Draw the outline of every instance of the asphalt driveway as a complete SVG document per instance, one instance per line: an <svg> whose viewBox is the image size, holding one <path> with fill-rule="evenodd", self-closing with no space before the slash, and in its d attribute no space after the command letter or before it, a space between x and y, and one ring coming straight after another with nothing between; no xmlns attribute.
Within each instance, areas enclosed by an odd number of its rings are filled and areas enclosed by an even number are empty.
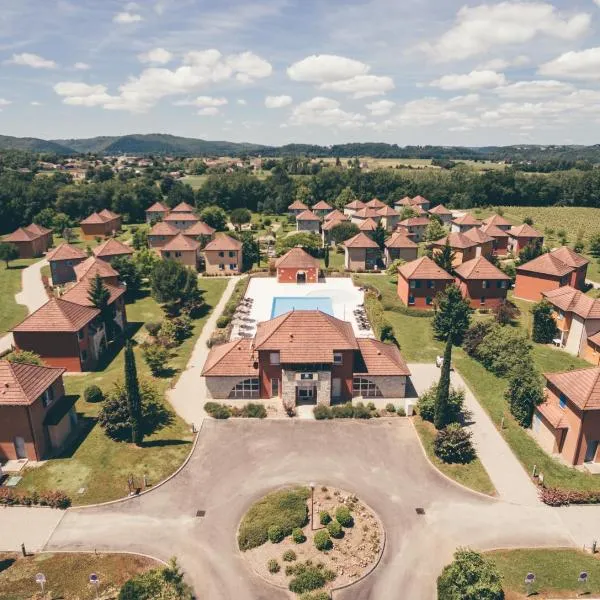
<svg viewBox="0 0 600 600"><path fill-rule="evenodd" d="M346 421L257 421L251 420L205 421L193 457L181 473L164 486L141 497L108 506L68 511L47 544L47 550L122 550L146 553L165 559L177 555L200 599L247 600L287 598L285 593L269 586L253 575L237 552L235 536L237 525L251 503L275 487L296 483L332 484L356 493L376 510L384 523L387 539L382 561L377 569L362 582L336 594L335 599L435 598L435 579L458 545L469 545L476 548L572 544L559 517L546 506L523 506L487 498L468 491L443 477L425 458L410 420L397 418L366 422ZM425 516L417 516L415 507L424 507ZM206 510L205 517L196 517L197 510Z"/></svg>

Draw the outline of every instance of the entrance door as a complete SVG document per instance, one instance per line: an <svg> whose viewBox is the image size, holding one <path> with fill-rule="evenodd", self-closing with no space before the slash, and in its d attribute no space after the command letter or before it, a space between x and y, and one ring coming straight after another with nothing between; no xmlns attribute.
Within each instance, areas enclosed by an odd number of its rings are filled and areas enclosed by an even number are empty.
<svg viewBox="0 0 600 600"><path fill-rule="evenodd" d="M339 378L333 378L332 381L331 394L333 398L339 398L341 395L341 379Z"/></svg>
<svg viewBox="0 0 600 600"><path fill-rule="evenodd" d="M315 402L317 394L315 385L308 387L304 387L296 388L296 398L297 404L311 404Z"/></svg>
<svg viewBox="0 0 600 600"><path fill-rule="evenodd" d="M271 396L274 397L279 397L279 379L275 378L274 378L272 379L271 380Z"/></svg>
<svg viewBox="0 0 600 600"><path fill-rule="evenodd" d="M587 446L587 448L585 458L585 462L594 462L594 460L598 446L599 441L595 440L591 440L593 441L588 441Z"/></svg>
<svg viewBox="0 0 600 600"><path fill-rule="evenodd" d="M23 459L27 458L24 438L18 436L14 438L14 445L17 459Z"/></svg>
<svg viewBox="0 0 600 600"><path fill-rule="evenodd" d="M306 283L306 273L302 271L301 272L297 272L297 283L301 284L302 283Z"/></svg>

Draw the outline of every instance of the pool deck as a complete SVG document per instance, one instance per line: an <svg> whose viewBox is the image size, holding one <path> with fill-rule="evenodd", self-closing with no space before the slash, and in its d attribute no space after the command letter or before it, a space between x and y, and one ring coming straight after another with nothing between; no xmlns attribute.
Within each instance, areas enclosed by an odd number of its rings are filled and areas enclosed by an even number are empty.
<svg viewBox="0 0 600 600"><path fill-rule="evenodd" d="M350 322L357 337L374 337L372 329L360 329L358 322L353 311L364 303L364 293L354 286L351 278L328 278L315 284L278 283L275 277L270 278L254 277L250 281L245 297L253 299L252 307L247 317L241 322L234 322L231 339L237 339L242 337L242 330L246 336L254 336L257 323L270 320L274 297L331 297L333 308L333 315L337 318ZM246 325L246 329L239 329L242 324Z"/></svg>

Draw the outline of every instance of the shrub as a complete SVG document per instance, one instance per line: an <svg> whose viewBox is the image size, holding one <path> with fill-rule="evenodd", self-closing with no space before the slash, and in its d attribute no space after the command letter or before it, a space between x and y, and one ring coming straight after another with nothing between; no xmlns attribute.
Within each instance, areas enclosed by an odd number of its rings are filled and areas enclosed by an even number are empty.
<svg viewBox="0 0 600 600"><path fill-rule="evenodd" d="M243 408L243 416L249 418L257 418L261 419L266 418L267 414L266 409L263 404L249 403Z"/></svg>
<svg viewBox="0 0 600 600"><path fill-rule="evenodd" d="M89 385L91 386L86 387L84 391L84 398L86 402L93 403L101 402L104 398L103 392L98 386L94 385Z"/></svg>
<svg viewBox="0 0 600 600"><path fill-rule="evenodd" d="M434 442L434 452L444 463L459 463L463 464L471 462L475 457L475 451L471 441L472 433L457 423L453 423L438 432Z"/></svg>
<svg viewBox="0 0 600 600"><path fill-rule="evenodd" d="M19 505L28 506L37 505L46 506L59 509L65 509L71 506L71 498L62 491L46 491L39 493L36 491L31 492L27 491L18 491L12 488L0 487L0 505Z"/></svg>
<svg viewBox="0 0 600 600"><path fill-rule="evenodd" d="M322 571L314 567L305 570L297 575L290 581L289 586L290 591L299 594L315 590L324 586L326 582L326 578Z"/></svg>
<svg viewBox="0 0 600 600"><path fill-rule="evenodd" d="M354 523L353 518L350 511L347 506L341 506L337 507L335 515L337 522L344 527L352 527Z"/></svg>
<svg viewBox="0 0 600 600"><path fill-rule="evenodd" d="M464 390L451 387L449 393L446 412L447 418L450 423L458 421L463 413L463 409L465 394ZM431 422L434 420L434 415L435 401L437 393L437 384L433 384L420 398L417 405L419 413L422 419Z"/></svg>
<svg viewBox="0 0 600 600"><path fill-rule="evenodd" d="M319 403L314 407L313 412L316 420L331 419L332 417L332 413L330 407Z"/></svg>
<svg viewBox="0 0 600 600"><path fill-rule="evenodd" d="M229 324L231 322L231 318L230 317L225 315L221 315L217 320L216 324L218 328L226 328Z"/></svg>
<svg viewBox="0 0 600 600"><path fill-rule="evenodd" d="M183 581L183 574L180 570L175 559L171 559L169 565L163 568L153 569L137 575L126 582L121 589L118 596L118 600L155 600L159 598L171 600L191 600L193 596L191 588Z"/></svg>
<svg viewBox="0 0 600 600"><path fill-rule="evenodd" d="M567 506L573 504L596 504L600 503L600 492L596 491L585 491L565 490L557 488L540 488L538 493L541 501L550 506Z"/></svg>
<svg viewBox="0 0 600 600"><path fill-rule="evenodd" d="M184 313L174 318L173 317L172 322L174 327L175 337L177 342L180 343L192 335L193 331L193 322L189 315Z"/></svg>
<svg viewBox="0 0 600 600"><path fill-rule="evenodd" d="M306 540L306 536L305 536L303 531L301 528L297 527L292 530L292 538L295 543L298 544L304 543Z"/></svg>
<svg viewBox="0 0 600 600"><path fill-rule="evenodd" d="M393 403L387 403L385 408L387 412L394 413L396 412L396 409Z"/></svg>
<svg viewBox="0 0 600 600"><path fill-rule="evenodd" d="M332 521L332 519L328 511L320 511L319 516L321 525L326 525Z"/></svg>
<svg viewBox="0 0 600 600"><path fill-rule="evenodd" d="M285 536L280 526L276 525L273 525L268 528L268 539L273 543L279 543L283 540Z"/></svg>
<svg viewBox="0 0 600 600"><path fill-rule="evenodd" d="M279 572L281 568L277 560L275 559L270 559L267 564L268 571L273 574L275 574Z"/></svg>
<svg viewBox="0 0 600 600"><path fill-rule="evenodd" d="M404 408L405 407L398 407L396 411L397 416L404 417L406 416L406 412Z"/></svg>
<svg viewBox="0 0 600 600"><path fill-rule="evenodd" d="M143 344L142 351L143 357L153 376L159 376L164 372L170 356L169 350L161 344L157 343L153 344Z"/></svg>
<svg viewBox="0 0 600 600"><path fill-rule="evenodd" d="M553 317L553 306L545 299L544 299L533 306L531 311L533 316L532 338L534 342L545 344L550 343L556 335L557 330L555 321Z"/></svg>
<svg viewBox="0 0 600 600"><path fill-rule="evenodd" d="M269 494L257 502L251 507L243 518L238 533L238 545L241 550L247 550L262 545L268 540L268 531L271 526L276 525L280 528L284 536L290 535L295 528L300 528L306 525L308 521L308 511L306 501L310 493L308 489L303 487L281 490Z"/></svg>
<svg viewBox="0 0 600 600"><path fill-rule="evenodd" d="M299 598L299 600L330 600L331 598L330 593L323 591L319 592L302 594Z"/></svg>
<svg viewBox="0 0 600 600"><path fill-rule="evenodd" d="M471 356L476 355L479 346L483 340L490 331L492 324L490 321L478 321L468 329L464 336L462 346L465 351Z"/></svg>
<svg viewBox="0 0 600 600"><path fill-rule="evenodd" d="M349 403L338 405L331 407L331 411L333 418L354 418L354 408L350 402Z"/></svg>
<svg viewBox="0 0 600 600"><path fill-rule="evenodd" d="M212 417L216 419L228 419L231 415L231 409L226 405L213 402L207 402L204 406L204 410Z"/></svg>
<svg viewBox="0 0 600 600"><path fill-rule="evenodd" d="M287 562L291 562L296 561L297 557L295 552L292 550L288 550L283 553L282 557L283 561Z"/></svg>
<svg viewBox="0 0 600 600"><path fill-rule="evenodd" d="M375 409L374 404L371 410L369 406L365 406L362 402L358 402L353 408L353 417L361 419L370 419L372 415L370 411Z"/></svg>
<svg viewBox="0 0 600 600"><path fill-rule="evenodd" d="M529 356L533 345L527 338L526 333L517 328L502 326L495 323L479 345L474 356L483 364L486 369L499 376L508 376L521 361Z"/></svg>
<svg viewBox="0 0 600 600"><path fill-rule="evenodd" d="M531 360L527 360L518 365L514 370L508 386L505 392L505 399L508 401L511 413L522 427L530 427L532 422L535 406L544 402L544 395L541 378L536 370L535 366Z"/></svg>
<svg viewBox="0 0 600 600"><path fill-rule="evenodd" d="M331 537L338 539L343 537L344 533L342 527L338 521L331 521L327 526L327 530Z"/></svg>
<svg viewBox="0 0 600 600"><path fill-rule="evenodd" d="M40 366L44 366L44 363L39 355L34 352L25 350L17 350L19 349L13 351L6 355L5 359L12 363L20 363L31 364Z"/></svg>
<svg viewBox="0 0 600 600"><path fill-rule="evenodd" d="M316 548L321 551L325 551L332 548L332 544L329 533L328 531L323 529L316 532L313 539ZM300 591L305 591L304 589Z"/></svg>
<svg viewBox="0 0 600 600"><path fill-rule="evenodd" d="M504 600L504 594L501 583L501 576L495 564L478 553L467 549L459 549L454 555L454 561L444 568L437 581L438 600L454 600L458 599L465 600Z"/></svg>

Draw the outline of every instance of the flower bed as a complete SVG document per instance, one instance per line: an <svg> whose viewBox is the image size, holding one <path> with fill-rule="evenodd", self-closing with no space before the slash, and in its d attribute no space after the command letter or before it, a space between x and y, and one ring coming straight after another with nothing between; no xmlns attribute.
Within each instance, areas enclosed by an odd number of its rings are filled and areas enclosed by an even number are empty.
<svg viewBox="0 0 600 600"><path fill-rule="evenodd" d="M58 491L47 491L39 493L35 491L31 492L25 491L20 491L10 488L0 488L0 505L35 506L33 505L46 506L53 508L66 509L71 505L71 500L64 492Z"/></svg>

